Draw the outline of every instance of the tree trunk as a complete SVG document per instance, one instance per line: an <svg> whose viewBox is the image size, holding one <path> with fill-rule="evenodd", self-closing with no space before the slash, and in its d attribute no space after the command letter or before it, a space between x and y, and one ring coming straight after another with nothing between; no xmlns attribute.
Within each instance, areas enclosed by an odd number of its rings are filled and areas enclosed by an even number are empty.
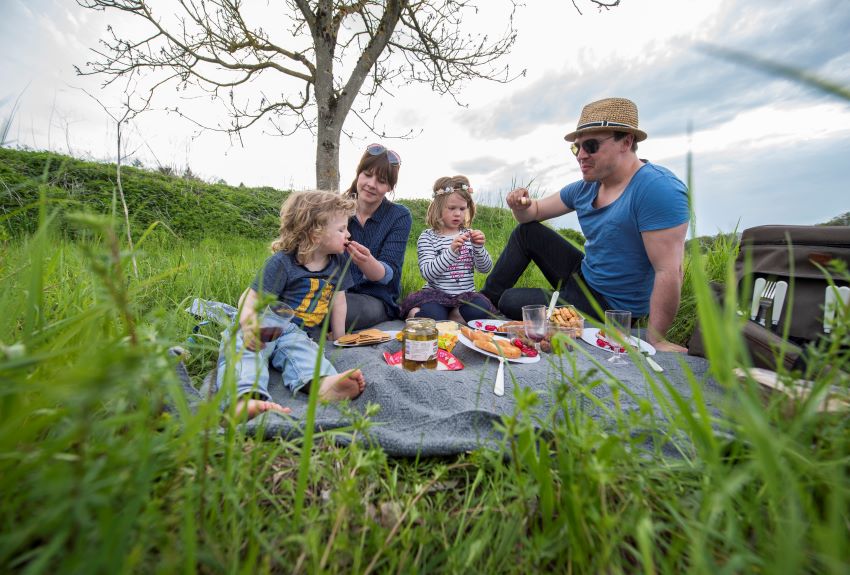
<svg viewBox="0 0 850 575"><path fill-rule="evenodd" d="M316 160L316 185L318 190L338 191L340 178L339 167L339 147L342 124L332 113L323 113L320 105L318 117Z"/></svg>
<svg viewBox="0 0 850 575"><path fill-rule="evenodd" d="M314 89L317 111L316 183L318 189L339 191L339 141L344 122L367 75L386 46L399 20L404 0L388 0L379 26L367 47L361 55L345 86L337 91L334 85L334 55L337 45L337 27L329 10L330 2L321 2L314 15L314 24L312 31L316 56Z"/></svg>

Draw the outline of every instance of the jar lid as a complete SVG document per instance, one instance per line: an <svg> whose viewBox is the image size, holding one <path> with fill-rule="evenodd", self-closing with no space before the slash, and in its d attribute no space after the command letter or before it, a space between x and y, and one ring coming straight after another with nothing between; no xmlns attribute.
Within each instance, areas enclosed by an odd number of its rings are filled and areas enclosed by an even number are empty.
<svg viewBox="0 0 850 575"><path fill-rule="evenodd" d="M415 327L421 327L425 328L432 327L436 328L436 321L431 318L423 318L415 317L406 320L406 326Z"/></svg>

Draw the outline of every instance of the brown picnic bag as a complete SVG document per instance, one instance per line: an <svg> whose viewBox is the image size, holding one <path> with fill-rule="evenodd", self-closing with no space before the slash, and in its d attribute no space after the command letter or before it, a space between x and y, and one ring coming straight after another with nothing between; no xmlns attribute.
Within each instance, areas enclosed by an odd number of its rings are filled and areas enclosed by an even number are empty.
<svg viewBox="0 0 850 575"><path fill-rule="evenodd" d="M742 333L755 367L777 370L777 354L781 343L785 354L778 359L788 369L799 368L803 365L805 346L824 334L824 310L825 296L829 283L824 271L832 260L841 260L850 267L850 227L838 226L801 226L768 225L749 228L743 232L738 256L734 265L739 293L748 285L752 292L759 277L766 281L787 282L788 288L784 301L778 311L778 324L772 325L772 312L763 326L753 321L747 323ZM689 354L694 355L705 355L698 326L689 344ZM745 313L751 311L753 298L759 299L760 293L742 293ZM849 285L845 278L832 276L835 286ZM783 341L786 328L788 339Z"/></svg>

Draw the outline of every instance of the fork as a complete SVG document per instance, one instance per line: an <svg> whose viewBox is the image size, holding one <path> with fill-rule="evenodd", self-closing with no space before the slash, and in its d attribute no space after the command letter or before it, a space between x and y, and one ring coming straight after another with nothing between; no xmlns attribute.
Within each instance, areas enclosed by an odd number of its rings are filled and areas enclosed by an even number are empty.
<svg viewBox="0 0 850 575"><path fill-rule="evenodd" d="M764 289L759 300L759 306L757 320L760 325L764 326L767 319L767 312L773 303L777 282L775 281L767 281Z"/></svg>

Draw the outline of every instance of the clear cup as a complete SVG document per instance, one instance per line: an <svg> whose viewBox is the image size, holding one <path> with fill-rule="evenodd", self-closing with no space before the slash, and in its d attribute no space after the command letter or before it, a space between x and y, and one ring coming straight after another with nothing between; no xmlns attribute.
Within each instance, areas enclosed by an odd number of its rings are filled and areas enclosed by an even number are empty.
<svg viewBox="0 0 850 575"><path fill-rule="evenodd" d="M630 336L631 328L631 312L623 310L605 310L605 331L606 339L613 348L613 354L607 361L614 365L624 365L628 363L623 357L621 351L627 343Z"/></svg>
<svg viewBox="0 0 850 575"><path fill-rule="evenodd" d="M260 323L260 341L267 342L273 341L280 337L295 315L293 309L283 302L277 302L267 306L262 313Z"/></svg>
<svg viewBox="0 0 850 575"><path fill-rule="evenodd" d="M527 305L522 307L522 316L525 327L526 335L535 342L535 348L539 353L540 349L539 342L546 336L547 312L547 307L544 305Z"/></svg>

